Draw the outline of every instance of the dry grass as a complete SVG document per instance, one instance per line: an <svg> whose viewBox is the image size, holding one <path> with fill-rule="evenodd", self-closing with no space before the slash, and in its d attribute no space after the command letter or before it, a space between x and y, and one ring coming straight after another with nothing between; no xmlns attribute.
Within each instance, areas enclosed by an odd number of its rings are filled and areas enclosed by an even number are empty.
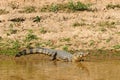
<svg viewBox="0 0 120 80"><path fill-rule="evenodd" d="M89 4L94 4L90 7L93 9L97 8L97 11L95 12L84 11L80 12L74 12L68 13L64 12L64 10L61 12L48 12L39 12L39 8L45 5L49 5L53 3L58 4L66 3L69 2L65 0L63 3L62 1L58 2L57 0L48 1L50 0L43 1L45 0L39 0L37 3L37 0L33 3L32 1L26 2L28 1L22 2L24 1L15 1L16 5L11 4L11 6L9 5L11 1L9 0L7 1L9 2L3 1L0 2L2 10L0 17L1 21L0 26L1 27L0 32L1 41L0 44L0 49L4 48L8 48L12 47L12 46L9 41L9 40L14 41L19 41L17 42L12 42L14 43L14 47L19 47L19 49L27 47L36 46L41 46L51 48L62 49L70 51L74 51L82 49L119 49L120 36L119 31L120 33L120 26L119 28L120 22L120 10L118 9L106 9L106 7L110 2L109 0L104 2L104 4L102 0L97 2L96 5L94 1ZM18 18L23 18L26 20L22 21L19 21ZM32 30L32 34L28 35L29 30ZM10 30L9 26L11 23L13 26ZM30 40L26 41L25 42L26 37L31 39ZM4 10L9 12L10 13L5 14ZM17 19L17 21L9 21L13 19ZM118 3L120 1L114 1L114 3ZM23 11L23 13L19 13L19 11ZM4 7L8 7L5 10ZM84 0L83 3L87 2ZM11 11L11 7L13 7L12 9ZM54 5L53 8L55 7ZM56 7L55 10L57 9Z"/></svg>

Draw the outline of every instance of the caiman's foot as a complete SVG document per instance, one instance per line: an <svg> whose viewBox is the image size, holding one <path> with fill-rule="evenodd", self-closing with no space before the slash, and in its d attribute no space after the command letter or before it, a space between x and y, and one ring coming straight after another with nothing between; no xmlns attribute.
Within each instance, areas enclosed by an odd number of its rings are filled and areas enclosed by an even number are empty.
<svg viewBox="0 0 120 80"><path fill-rule="evenodd" d="M52 54L52 55L50 59L51 60L55 60L57 55L57 53L56 53Z"/></svg>
<svg viewBox="0 0 120 80"><path fill-rule="evenodd" d="M79 60L82 61L84 61L84 59Z"/></svg>

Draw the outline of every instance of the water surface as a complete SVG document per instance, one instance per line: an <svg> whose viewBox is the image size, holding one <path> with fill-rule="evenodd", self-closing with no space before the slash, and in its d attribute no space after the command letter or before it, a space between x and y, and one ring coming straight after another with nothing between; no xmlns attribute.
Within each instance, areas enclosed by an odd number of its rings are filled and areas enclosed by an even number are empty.
<svg viewBox="0 0 120 80"><path fill-rule="evenodd" d="M15 60L17 59L9 60L1 60L0 63L0 80L120 80L120 62L119 60L115 60L111 61L112 60L96 61L89 61L73 63L71 62L53 61L45 60L41 60L33 59L35 60L30 60L26 58L27 59L23 59Z"/></svg>

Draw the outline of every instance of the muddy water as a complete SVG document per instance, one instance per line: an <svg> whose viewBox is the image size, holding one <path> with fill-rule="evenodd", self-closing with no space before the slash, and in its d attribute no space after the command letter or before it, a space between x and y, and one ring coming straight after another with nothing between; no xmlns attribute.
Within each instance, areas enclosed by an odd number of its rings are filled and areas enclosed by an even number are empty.
<svg viewBox="0 0 120 80"><path fill-rule="evenodd" d="M120 61L118 60L110 61L112 60L100 61L88 61L75 63L67 62L56 61L42 60L38 60L34 59L34 60L23 59L21 60L4 60L0 61L0 80L120 80Z"/></svg>

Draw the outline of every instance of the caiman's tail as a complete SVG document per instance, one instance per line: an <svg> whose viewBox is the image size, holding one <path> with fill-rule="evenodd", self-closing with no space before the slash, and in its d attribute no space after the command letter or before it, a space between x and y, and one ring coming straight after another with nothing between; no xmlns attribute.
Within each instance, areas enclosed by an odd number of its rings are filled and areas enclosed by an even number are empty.
<svg viewBox="0 0 120 80"><path fill-rule="evenodd" d="M29 48L31 49L26 49L19 52L15 55L15 57L19 57L23 55L26 55L39 53L49 54L47 55L51 54L51 50L50 49L42 48Z"/></svg>

